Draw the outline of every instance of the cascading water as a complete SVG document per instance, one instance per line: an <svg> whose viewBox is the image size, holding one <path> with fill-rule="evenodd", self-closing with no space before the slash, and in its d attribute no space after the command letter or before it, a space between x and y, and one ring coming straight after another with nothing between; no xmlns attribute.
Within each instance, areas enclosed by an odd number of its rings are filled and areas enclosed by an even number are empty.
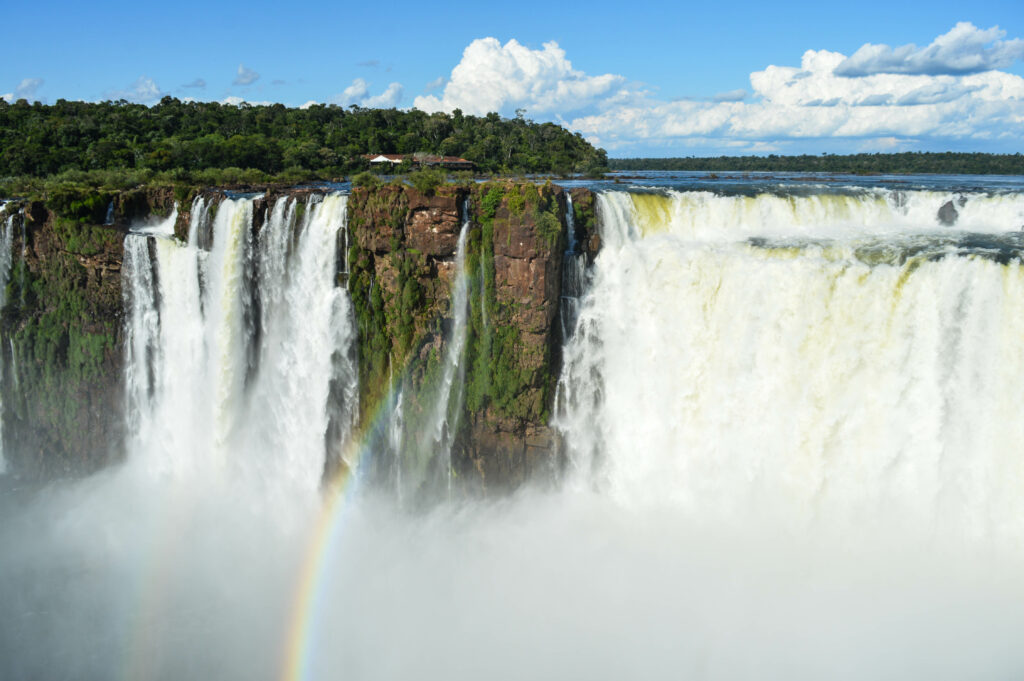
<svg viewBox="0 0 1024 681"><path fill-rule="evenodd" d="M9 215L0 228L0 310L6 303L6 290L11 271L13 255L12 251L15 215ZM3 414L4 406L2 396L2 391L0 391L0 476L6 472L6 462L4 457L2 433L3 429ZM4 375L3 354L0 351L0 381Z"/></svg>
<svg viewBox="0 0 1024 681"><path fill-rule="evenodd" d="M456 266L454 272L454 291L451 298L453 321L451 335L446 348L442 378L437 397L434 402L435 412L432 436L441 457L446 463L446 476L449 492L451 483L451 449L457 425L454 421L460 413L465 369L462 359L466 336L468 300L468 284L465 272L465 248L470 222L468 198L463 205L463 221L458 238L456 254ZM454 389L455 404L451 404Z"/></svg>
<svg viewBox="0 0 1024 681"><path fill-rule="evenodd" d="M603 246L573 339L566 348L557 424L565 436L577 481L597 484L625 503L669 502L711 518L777 511L798 524L911 520L970 535L1024 537L1024 460L1019 455L1024 428L1016 413L1024 398L1024 268L1021 264L1024 196L971 197L961 204L958 226L986 231L986 236L943 230L936 213L947 196L865 194L754 197L609 193L599 196Z"/></svg>
<svg viewBox="0 0 1024 681"><path fill-rule="evenodd" d="M569 239L567 248L563 256L560 306L559 306L562 336L566 342L573 332L579 312L579 300L586 288L586 255L578 251L577 237L575 226L575 217L571 194L566 192L566 222Z"/></svg>
<svg viewBox="0 0 1024 681"><path fill-rule="evenodd" d="M157 229L164 236L128 235L125 247L125 284L129 313L127 372L132 455L154 470L190 475L208 475L220 470L304 489L316 490L323 475L326 439L333 420L344 438L355 419L356 373L350 349L354 341L348 296L335 282L337 231L344 228L346 196L332 195L307 205L302 218L297 218L295 200L279 199L257 235L252 234L253 199L226 199L219 204L212 227L212 248L208 253L197 246L209 211L202 198L193 206L188 245L172 240L169 228Z"/></svg>
<svg viewBox="0 0 1024 681"><path fill-rule="evenodd" d="M411 392L402 391L393 409L388 441L400 443L400 449L393 451L397 465L396 479L400 481L399 498L407 496L404 486L426 493L423 484L439 483L445 495L451 495L451 452L462 407L465 369L463 358L467 333L468 295L468 278L465 270L466 244L471 222L467 201L462 205L463 219L458 238L451 284L452 290L450 301L451 322L450 331L443 345L443 355L436 375L429 380L426 394L417 397L423 401L418 418L406 419L404 400L411 399Z"/></svg>
<svg viewBox="0 0 1024 681"><path fill-rule="evenodd" d="M171 220L126 238L123 266L132 442L129 465L81 481L0 496L0 678L304 679L653 678L817 680L1019 678L1024 670L1024 601L1019 452L1024 282L1021 196L821 189L800 194L783 188L776 194L609 192L597 199L602 249L583 278L578 319L565 347L555 418L572 466L556 490L526 489L497 501L401 506L376 497L418 488L412 470L384 468L380 488L327 497L328 517L318 516L319 481L329 443L353 416L355 388L347 294L338 279L334 234L344 226L344 197L271 204L259 230L252 229L253 199L195 202L186 245L172 239ZM385 450L439 449L433 435L456 427L444 421L459 398L458 346L466 321L465 222L457 250L446 335L417 350L432 368L421 395L401 381L372 420ZM307 617L296 617L296 601L312 604Z"/></svg>

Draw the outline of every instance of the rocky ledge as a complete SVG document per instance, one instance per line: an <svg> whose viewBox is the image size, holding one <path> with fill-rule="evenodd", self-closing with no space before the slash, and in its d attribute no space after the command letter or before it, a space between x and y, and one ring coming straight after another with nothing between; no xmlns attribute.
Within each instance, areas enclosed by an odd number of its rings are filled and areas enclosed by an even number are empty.
<svg viewBox="0 0 1024 681"><path fill-rule="evenodd" d="M359 333L360 413L367 419L400 381L410 394L407 422L414 425L432 399L445 339L452 331L451 303L460 230L468 218L465 262L468 302L463 360L464 380L451 463L459 484L469 492L513 487L558 465L555 437L548 425L561 358L562 334L558 318L562 278L562 255L568 245L567 192L556 185L493 181L485 184L443 185L428 195L401 184L353 189L348 204L348 232L338 234L338 284L350 288ZM187 239L191 208L197 195L213 206L226 195L220 190L144 188L111 194L4 204L0 219L11 217L13 264L1 321L3 370L4 410L3 440L9 468L26 477L86 474L123 457L123 303L120 274L124 236L130 223L167 216L179 205L175 234ZM571 193L577 244L592 257L599 247L592 192L576 188ZM278 196L309 194L313 189L259 188L253 231Z"/></svg>

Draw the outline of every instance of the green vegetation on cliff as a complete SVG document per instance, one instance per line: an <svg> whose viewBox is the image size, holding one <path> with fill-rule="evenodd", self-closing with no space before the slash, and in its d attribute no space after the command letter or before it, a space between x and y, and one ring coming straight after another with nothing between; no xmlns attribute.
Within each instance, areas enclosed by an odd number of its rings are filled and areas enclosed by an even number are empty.
<svg viewBox="0 0 1024 681"><path fill-rule="evenodd" d="M168 97L151 107L121 101L96 103L59 100L54 105L0 102L0 177L30 176L43 177L73 170L146 169L154 172L181 171L191 173L208 169L251 169L269 174L287 173L295 181L317 176L328 177L368 168L363 153L425 153L462 156L474 162L480 172L555 173L585 172L607 167L606 153L554 123L534 123L523 118L503 119L495 112L482 117L441 113L429 114L416 110L343 108L335 105L313 105L306 109L288 108L279 104L265 106L186 102Z"/></svg>
<svg viewBox="0 0 1024 681"><path fill-rule="evenodd" d="M467 247L466 269L470 284L470 309L467 343L466 410L472 414L491 413L498 418L515 422L546 423L554 381L552 352L554 344L545 323L536 324L536 315L546 315L545 305L558 305L558 300L546 300L547 291L531 291L525 297L522 290L528 283L513 280L512 270L506 265L499 276L496 259L500 255L507 264L515 229L523 229L537 237L524 260L536 260L537 266L561 261L556 255L564 248L562 222L557 197L549 185L491 183L478 186L474 195L475 220L480 229L471 231ZM499 278L505 290L499 291Z"/></svg>
<svg viewBox="0 0 1024 681"><path fill-rule="evenodd" d="M629 158L611 159L608 164L612 170L735 171L752 172L812 172L870 174L996 174L1015 175L1024 174L1024 157L1019 153L1011 154L905 152L889 154L876 153L872 154L833 155L765 156L658 158Z"/></svg>
<svg viewBox="0 0 1024 681"><path fill-rule="evenodd" d="M467 237L464 268L469 306L463 364L466 368L464 405L467 415L480 420L486 414L509 425L546 422L554 380L554 344L548 317L558 305L556 289L547 282L557 278L561 250L565 247L561 202L555 187L497 181L466 188L445 185L433 206L443 205L451 220L458 220L458 204L468 195L471 224ZM449 287L456 284L439 277L437 267L454 259L454 232L445 237L447 246L429 256L412 247L413 204L422 207L427 200L415 189L392 184L355 190L349 200L349 224L354 237L348 256L351 266L349 283L360 339L361 411L371 414L389 386L389 377L411 376L418 392L431 387L436 372L443 317L451 318ZM431 222L431 238L436 238L438 222Z"/></svg>
<svg viewBox="0 0 1024 681"><path fill-rule="evenodd" d="M121 319L120 267L122 232L92 223L94 212L105 211L110 197L99 195L84 200L77 196L54 200L48 211L40 204L32 204L16 220L28 223L15 231L15 258L6 292L7 303L2 311L2 333L11 343L3 349L7 360L4 435L6 442L17 444L7 452L20 472L31 474L63 474L94 469L118 452L110 430L118 422L111 418L120 402Z"/></svg>

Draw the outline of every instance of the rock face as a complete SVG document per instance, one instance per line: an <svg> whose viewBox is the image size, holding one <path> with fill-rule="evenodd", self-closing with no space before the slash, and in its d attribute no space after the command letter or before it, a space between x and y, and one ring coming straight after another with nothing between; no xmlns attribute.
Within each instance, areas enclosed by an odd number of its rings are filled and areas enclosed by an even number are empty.
<svg viewBox="0 0 1024 681"><path fill-rule="evenodd" d="M124 236L131 221L171 214L175 201L174 188L140 188L111 194L100 192L56 193L47 202L7 203L0 214L2 221L13 215L12 265L0 327L7 342L0 348L3 358L3 426L4 456L12 473L31 478L50 478L89 473L123 458L123 345L121 275Z"/></svg>
<svg viewBox="0 0 1024 681"><path fill-rule="evenodd" d="M464 267L468 303L460 374L461 383L450 462L457 484L469 491L503 489L557 468L557 442L548 425L561 358L561 332L558 320L563 252L569 242L566 192L558 186L502 182L440 186L431 196L398 184L352 191L348 204L348 234L339 233L338 283L350 288L359 336L361 435L365 435L382 403L399 387L409 394L407 420L412 424L432 413L440 363L453 327L452 297L458 240L464 220L469 216ZM225 196L217 190L150 188L88 197L5 205L1 219L14 214L14 263L0 325L3 335L4 427L5 457L11 470L28 478L86 474L123 457L123 303L120 272L127 225L150 216L166 216L179 204L175 236L187 240L192 202L201 195L211 211ZM572 190L576 247L593 258L598 248L593 193L584 189ZM304 194L312 190L267 189L255 205L253 231L257 233L266 210L281 194ZM198 234L200 246L210 235Z"/></svg>
<svg viewBox="0 0 1024 681"><path fill-rule="evenodd" d="M413 422L427 410L444 338L451 338L453 312L450 308L458 234L467 210L470 219L465 260L468 301L465 346L461 363L464 391L451 457L454 478L464 489L481 490L515 486L538 474L546 475L557 467L555 438L548 424L561 358L561 335L557 320L560 296L562 254L568 244L565 191L558 186L520 183L489 183L464 187L442 186L435 196L426 197L411 188L390 186L354 190L349 202L349 225L355 240L349 255L352 268L350 287L360 332L361 414L376 414L397 374L412 413L404 416ZM587 239L593 229L593 197L587 189L573 191L578 239Z"/></svg>

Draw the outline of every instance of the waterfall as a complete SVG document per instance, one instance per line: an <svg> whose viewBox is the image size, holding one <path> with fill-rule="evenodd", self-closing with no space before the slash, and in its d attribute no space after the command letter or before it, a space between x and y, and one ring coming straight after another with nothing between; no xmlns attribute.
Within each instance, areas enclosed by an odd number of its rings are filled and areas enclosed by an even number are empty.
<svg viewBox="0 0 1024 681"><path fill-rule="evenodd" d="M396 459L396 480L401 480L399 498L405 498L408 492L418 491L429 493L440 491L447 495L451 494L452 472L451 452L458 426L464 394L465 366L463 360L467 334L468 296L469 283L465 268L467 240L471 221L467 201L462 205L463 219L457 243L455 266L452 272L450 305L451 323L441 348L442 356L438 365L429 369L423 384L416 390L402 389L392 410L387 442L400 444L398 449L390 448ZM416 413L408 418L406 403L415 399L417 406ZM442 489L427 490L426 485L436 485Z"/></svg>
<svg viewBox="0 0 1024 681"><path fill-rule="evenodd" d="M23 208L20 213L21 217L21 239L20 260L21 266L19 269L19 280L20 302L23 306L25 302L25 294L26 290L25 281L26 267L24 266L28 248L27 235L27 229L24 210Z"/></svg>
<svg viewBox="0 0 1024 681"><path fill-rule="evenodd" d="M6 304L6 288L10 278L13 256L12 252L15 215L8 216L0 229L0 311ZM0 476L6 472L6 461L4 457L3 436L3 424L4 406L2 396L4 391L0 391ZM4 377L3 354L0 351L0 382Z"/></svg>
<svg viewBox="0 0 1024 681"><path fill-rule="evenodd" d="M567 248L563 255L562 270L562 285L559 309L562 335L563 340L567 341L571 336L578 317L579 299L585 289L586 263L586 255L578 252L572 197L567 191L566 195L566 221L569 238Z"/></svg>
<svg viewBox="0 0 1024 681"><path fill-rule="evenodd" d="M451 336L448 340L445 356L442 380L434 406L435 410L433 440L439 448L438 453L446 463L446 475L449 494L451 487L451 449L462 405L465 367L462 360L466 337L468 298L468 282L465 273L465 247L470 224L468 197L463 204L463 221L458 238L454 276L454 289L451 299L453 318ZM455 402L450 404L454 388Z"/></svg>
<svg viewBox="0 0 1024 681"><path fill-rule="evenodd" d="M727 242L753 237L849 238L871 233L892 235L954 229L967 232L1018 230L1024 227L1024 196L1018 193L952 193L880 189L859 189L838 187L833 190L818 188L800 193L780 191L750 195L721 194L704 191L680 191L622 193L622 200L612 199L610 207L616 223L632 234L650 235L668 230L678 238L709 242Z"/></svg>
<svg viewBox="0 0 1024 681"><path fill-rule="evenodd" d="M479 260L479 288L480 292L479 299L479 305L481 312L481 320L483 328L486 329L488 325L487 309L486 300L487 295L486 280L486 270L485 266L486 260L486 255L484 251L484 245L481 241Z"/></svg>
<svg viewBox="0 0 1024 681"><path fill-rule="evenodd" d="M1024 423L1016 413L1024 400L1024 279L1023 196L969 196L960 205L961 224L984 230L982 235L942 229L935 216L948 197L908 192L901 204L881 194L741 197L682 194L629 194L618 192L598 196L603 245L574 335L566 347L555 423L565 437L576 484L597 485L626 504L669 503L708 517L731 517L770 509L800 523L833 521L850 525L869 518L908 518L972 536L1024 536L1024 498L1018 493L1024 476Z"/></svg>
<svg viewBox="0 0 1024 681"><path fill-rule="evenodd" d="M394 453L393 462L394 485L397 503L401 507L404 500L401 458L400 453L404 445L403 391L399 390L391 406L392 412L392 417L389 422L390 426L387 434L388 438L387 444L390 451Z"/></svg>
<svg viewBox="0 0 1024 681"><path fill-rule="evenodd" d="M158 474L246 476L267 485L315 490L323 473L329 433L346 438L355 419L356 372L352 352L355 339L348 293L336 285L337 230L344 228L347 196L332 195L311 200L302 219L297 219L293 198L278 199L258 234L253 234L253 199L224 199L209 225L207 205L201 197L193 204L187 245L174 240L165 229L153 229L164 236L130 234L125 241L124 285L127 313L127 384L131 458ZM213 240L209 252L199 247L207 231Z"/></svg>
<svg viewBox="0 0 1024 681"><path fill-rule="evenodd" d="M188 240L174 237L171 219L126 235L122 265L129 448L127 462L90 477L38 486L0 476L0 678L307 679L649 678L742 679L1015 679L1024 671L1024 496L1024 422L1017 413L1024 398L1024 198L1020 194L856 191L834 186L795 190L781 186L763 196L610 190L595 199L600 239L569 246L566 258L587 250L587 275L561 281L578 314L564 345L553 420L568 463L559 485L526 485L502 497L429 503L463 481L449 477L469 343L475 338L476 236L465 213L454 259L375 263L377 292L395 295L393 272L443 271L428 304L446 319L427 319L414 348L395 345L389 386L373 386L373 413L362 414L361 460L334 462L356 417L355 330L336 248L344 241L346 197L200 198L192 205ZM514 448L491 450L482 429L464 454L493 478L518 465ZM348 486L322 486L322 471L358 464L372 475L347 477ZM549 434L530 430L521 438L524 457L539 456ZM16 348L24 368L39 359L27 345ZM9 378L16 356L4 346Z"/></svg>

